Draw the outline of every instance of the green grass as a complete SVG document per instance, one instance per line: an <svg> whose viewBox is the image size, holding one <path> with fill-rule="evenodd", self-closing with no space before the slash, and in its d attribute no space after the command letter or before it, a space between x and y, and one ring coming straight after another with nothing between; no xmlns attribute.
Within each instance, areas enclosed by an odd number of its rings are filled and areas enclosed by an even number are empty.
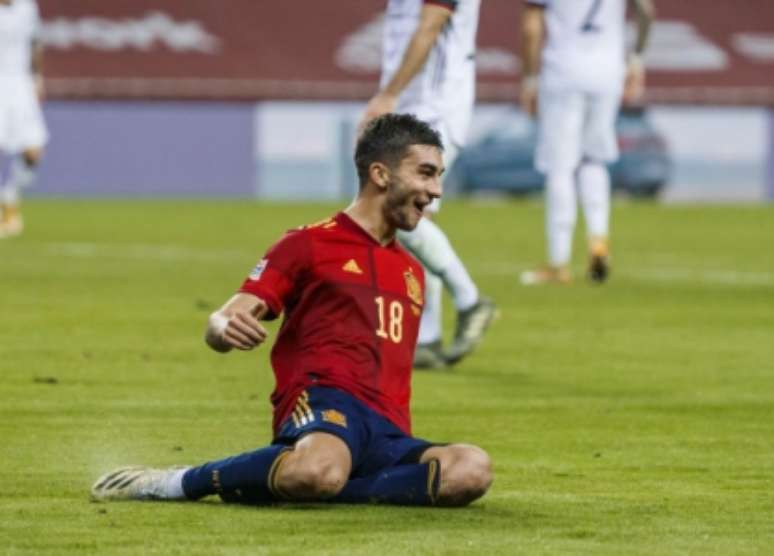
<svg viewBox="0 0 774 556"><path fill-rule="evenodd" d="M477 353L451 372L415 375L413 409L416 434L430 439L469 441L483 446L493 456L496 478L489 495L469 508L458 510L311 505L254 509L210 503L90 503L87 489L98 474L116 465L196 463L257 447L270 440L268 394L273 386L266 351L222 356L208 351L201 340L207 315L230 295L266 248L286 228L327 217L336 206L185 202L96 202L30 201L26 206L28 231L22 238L0 241L0 551L4 554L451 554L767 554L774 542L774 207L681 207L617 203L614 216L614 278L606 287L593 287L580 280L570 287L524 288L517 285L518 272L543 259L542 206L534 203L446 203L439 218L480 284L501 305L502 315Z"/></svg>

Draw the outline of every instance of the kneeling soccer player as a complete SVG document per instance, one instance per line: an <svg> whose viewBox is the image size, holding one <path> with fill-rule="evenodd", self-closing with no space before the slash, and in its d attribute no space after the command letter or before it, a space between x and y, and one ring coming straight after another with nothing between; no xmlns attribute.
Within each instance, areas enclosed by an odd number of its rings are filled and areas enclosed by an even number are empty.
<svg viewBox="0 0 774 556"><path fill-rule="evenodd" d="M422 268L395 240L396 231L415 229L426 206L441 195L442 145L437 133L413 116L390 114L372 120L358 140L355 157L361 188L352 206L321 223L291 231L270 249L232 298L210 317L205 341L216 351L251 350L267 338L260 319L272 319L284 311L284 319L271 355L277 385L271 397L274 408L274 442L265 448L191 468L155 469L128 466L102 476L91 489L94 499L197 499L217 493L226 503L263 504L279 501L381 502L394 504L463 506L485 494L493 479L489 456L480 448L465 444L438 445L411 436L409 407L412 361L422 309L424 280Z"/></svg>

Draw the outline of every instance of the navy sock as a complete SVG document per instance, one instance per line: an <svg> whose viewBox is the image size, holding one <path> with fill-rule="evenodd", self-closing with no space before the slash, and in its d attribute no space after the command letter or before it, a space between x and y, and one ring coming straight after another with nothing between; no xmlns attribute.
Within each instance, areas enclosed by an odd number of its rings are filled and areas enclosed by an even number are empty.
<svg viewBox="0 0 774 556"><path fill-rule="evenodd" d="M270 503L278 499L272 492L273 475L281 458L281 452L293 449L282 445L272 445L265 448L201 465L190 469L184 474L182 482L186 497L194 501L208 495L218 494L225 502L256 505Z"/></svg>
<svg viewBox="0 0 774 556"><path fill-rule="evenodd" d="M387 504L424 506L433 505L437 498L440 481L440 465L437 459L433 459L428 462L420 464L401 465L389 468L371 476L349 480L342 491L330 501L344 503L382 503Z"/></svg>

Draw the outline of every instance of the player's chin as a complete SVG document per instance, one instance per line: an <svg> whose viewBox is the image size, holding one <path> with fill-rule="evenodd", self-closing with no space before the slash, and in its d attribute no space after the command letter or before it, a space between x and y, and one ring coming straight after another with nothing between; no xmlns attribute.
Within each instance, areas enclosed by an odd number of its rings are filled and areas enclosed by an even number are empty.
<svg viewBox="0 0 774 556"><path fill-rule="evenodd" d="M390 212L388 218L395 227L396 228L405 231L411 231L416 228L423 215L423 212L420 207L413 203L405 203L391 211Z"/></svg>
<svg viewBox="0 0 774 556"><path fill-rule="evenodd" d="M401 224L398 228L408 231L414 230L423 216L423 211L412 205L411 207L407 208L401 220Z"/></svg>

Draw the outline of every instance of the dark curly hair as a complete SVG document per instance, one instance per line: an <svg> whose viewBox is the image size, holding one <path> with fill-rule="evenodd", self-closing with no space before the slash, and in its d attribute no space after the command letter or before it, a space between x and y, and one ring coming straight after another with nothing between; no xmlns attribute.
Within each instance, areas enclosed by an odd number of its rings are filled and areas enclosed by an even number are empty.
<svg viewBox="0 0 774 556"><path fill-rule="evenodd" d="M391 168L395 168L406 155L408 148L412 145L431 145L443 150L443 145L439 134L425 122L409 114L399 114L389 113L376 118L369 122L358 139L355 151L354 159L361 187L367 182L370 165L375 162L382 162Z"/></svg>

